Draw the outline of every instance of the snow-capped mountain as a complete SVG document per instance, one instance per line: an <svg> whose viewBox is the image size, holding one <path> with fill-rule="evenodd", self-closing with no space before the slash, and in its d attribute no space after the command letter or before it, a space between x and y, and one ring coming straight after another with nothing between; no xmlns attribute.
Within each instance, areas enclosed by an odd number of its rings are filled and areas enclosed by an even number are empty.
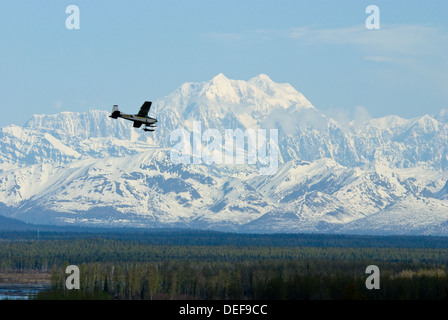
<svg viewBox="0 0 448 320"><path fill-rule="evenodd" d="M132 128L132 123L109 118L110 110L95 110L83 113L65 112L53 115L36 115L21 127L12 125L0 129L0 214L37 224L203 228L247 232L329 232L391 234L448 234L448 113L445 109L433 116L426 115L411 120L393 116L342 124L320 112L299 92L290 85L275 83L266 75L260 75L247 81L229 79L220 74L209 81L201 83L185 83L173 93L154 102L150 114L158 118L158 128L153 134ZM224 156L227 133L235 133L238 129L244 133L266 133L267 144L258 147L255 163L249 161L250 135L244 137L244 144L239 146L234 138L236 153L243 152L243 163L221 161L205 161L204 152L212 144L216 155ZM174 133L180 131L187 134L185 155L188 162L173 161L173 151L180 140ZM259 156L260 149L267 156L278 150L278 158L269 158L276 166L269 174L260 174L260 167L266 165ZM277 141L270 135L275 129Z"/></svg>

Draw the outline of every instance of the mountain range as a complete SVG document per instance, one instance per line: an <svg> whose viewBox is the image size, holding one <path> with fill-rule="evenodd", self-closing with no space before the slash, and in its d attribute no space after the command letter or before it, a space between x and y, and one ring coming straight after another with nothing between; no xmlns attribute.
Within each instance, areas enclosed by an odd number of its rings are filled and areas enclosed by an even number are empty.
<svg viewBox="0 0 448 320"><path fill-rule="evenodd" d="M133 128L132 123L109 118L110 110L91 110L87 112L63 112L52 115L35 115L22 126L10 125L0 129L0 215L35 224L116 227L173 228L189 228L244 232L312 232L331 233L448 235L448 110L442 110L437 114L408 119L393 115L375 119L370 117L342 123L322 113L296 89L285 83L275 83L264 73L246 81L229 79L220 73L208 82L186 83L169 95L154 101L149 114L158 118L158 128L152 134ZM234 145L231 151L243 155L244 163L220 161L208 162L195 159L198 150L203 152L213 144L216 155L226 140L227 132L234 132L266 133L266 142L256 155L256 162L249 161L250 139L246 137L243 145ZM173 162L173 151L180 141L175 132L187 133L184 152L189 162ZM260 150L270 157L276 151L275 168L268 174L260 174L260 168L267 165L260 156ZM214 141L203 137L209 128L214 134ZM124 111L133 113L134 106L119 106ZM198 125L202 136L195 141Z"/></svg>

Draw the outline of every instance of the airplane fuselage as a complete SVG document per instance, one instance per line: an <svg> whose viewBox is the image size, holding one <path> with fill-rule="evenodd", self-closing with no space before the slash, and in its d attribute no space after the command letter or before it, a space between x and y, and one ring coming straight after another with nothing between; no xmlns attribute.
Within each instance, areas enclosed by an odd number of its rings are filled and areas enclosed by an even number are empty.
<svg viewBox="0 0 448 320"><path fill-rule="evenodd" d="M154 124L158 121L156 119L149 117L143 117L136 115L119 113L121 114L117 116L119 117L128 120L141 123L145 125L149 125Z"/></svg>
<svg viewBox="0 0 448 320"><path fill-rule="evenodd" d="M114 105L110 117L114 119L121 118L132 121L134 123L133 126L135 128L139 128L143 125L145 126L143 130L146 131L151 131L151 132L155 130L155 124L158 120L147 115L152 103L152 102L146 100L140 109L139 114L129 114L121 113L118 108L118 105Z"/></svg>

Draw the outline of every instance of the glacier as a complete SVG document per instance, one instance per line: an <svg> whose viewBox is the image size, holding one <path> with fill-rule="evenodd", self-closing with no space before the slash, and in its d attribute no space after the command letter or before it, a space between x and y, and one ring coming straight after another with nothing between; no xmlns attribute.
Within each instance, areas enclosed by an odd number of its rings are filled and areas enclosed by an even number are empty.
<svg viewBox="0 0 448 320"><path fill-rule="evenodd" d="M151 134L135 129L126 121L109 119L109 110L91 110L87 112L63 112L51 115L35 115L22 126L12 125L0 128L0 214L34 224L158 228L188 228L238 232L289 233L305 232L336 233L448 235L448 110L442 110L437 114L408 119L393 115L375 119L369 118L344 124L322 113L301 93L287 83L276 83L263 73L247 81L228 79L224 74L219 74L209 81L198 83L185 83L172 93L153 102L151 113L158 118L159 128ZM190 131L199 120L203 130L214 129L222 133L230 129L252 130L265 129L278 129L278 169L271 175L260 175L258 164L188 163L173 163L170 154L174 144L169 138L173 131L181 128Z"/></svg>

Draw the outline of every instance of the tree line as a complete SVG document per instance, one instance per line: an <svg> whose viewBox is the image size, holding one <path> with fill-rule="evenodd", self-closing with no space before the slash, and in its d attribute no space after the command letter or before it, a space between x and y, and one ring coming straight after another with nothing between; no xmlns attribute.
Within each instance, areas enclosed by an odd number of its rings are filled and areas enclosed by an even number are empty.
<svg viewBox="0 0 448 320"><path fill-rule="evenodd" d="M448 278L448 248L443 245L444 239L437 239L432 247L426 238L413 248L404 240L396 246L386 244L383 239L378 239L379 246L361 245L367 238L355 238L353 246L349 246L350 237L330 238L309 237L307 245L295 244L294 238L280 238L250 235L245 238L239 235L234 238L212 233L200 234L197 239L190 235L174 233L171 239L168 234L146 236L103 234L90 234L41 234L40 238L12 236L0 239L0 271L17 270L37 270L49 272L52 278L51 290L42 292L36 297L40 299L292 299L441 299L447 298ZM365 285L367 265L377 265L381 272L381 290L367 290ZM65 267L74 264L80 268L80 290L67 290L65 286Z"/></svg>
<svg viewBox="0 0 448 320"><path fill-rule="evenodd" d="M311 247L293 246L203 245L156 245L148 243L122 240L106 239L99 237L90 238L47 240L0 241L0 269L23 269L46 270L51 269L53 265L63 265L64 263L77 264L96 262L108 263L181 261L220 262L235 262L272 260L329 261L362 261L368 264L388 263L395 268L401 268L405 266L434 265L448 265L448 248L409 248L341 247Z"/></svg>
<svg viewBox="0 0 448 320"><path fill-rule="evenodd" d="M358 300L375 299L382 300L413 299L422 300L427 299L436 300L447 299L448 276L446 267L411 269L394 272L382 266L380 290L368 290L365 285L366 278L364 261L357 262L340 260L332 261L313 260L309 261L295 260L291 261L279 260L267 260L263 261L249 261L233 263L211 262L177 262L169 261L153 263L91 263L79 265L81 289L77 290L67 290L65 286L66 276L63 268L54 268L52 274L52 290L40 293L37 299L81 299L87 297L102 299L150 300L161 299L224 299L291 300L295 299L306 300Z"/></svg>

